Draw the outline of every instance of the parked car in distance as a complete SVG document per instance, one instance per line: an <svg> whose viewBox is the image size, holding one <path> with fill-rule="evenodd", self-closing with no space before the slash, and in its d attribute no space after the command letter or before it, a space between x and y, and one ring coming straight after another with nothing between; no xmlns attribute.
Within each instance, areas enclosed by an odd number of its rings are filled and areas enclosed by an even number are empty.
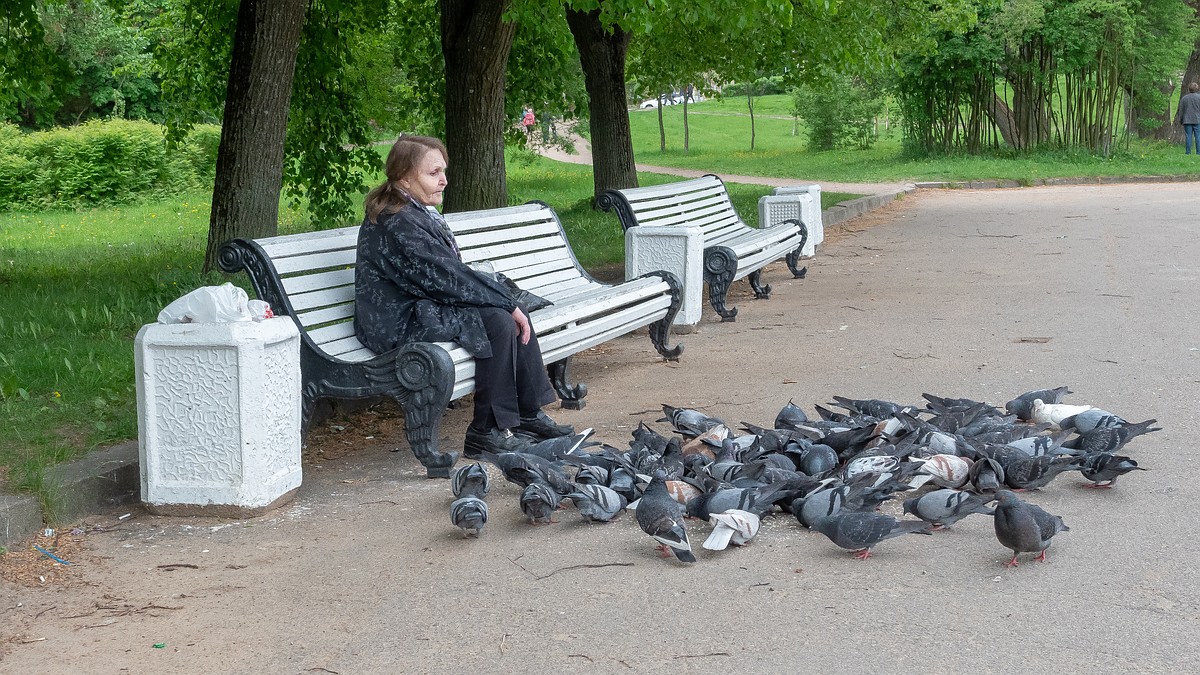
<svg viewBox="0 0 1200 675"><path fill-rule="evenodd" d="M684 92L674 92L670 94L665 94L662 98L662 105L667 106L674 105L683 103L684 97ZM660 99L654 98L643 100L639 105L639 109L654 109L658 107ZM692 98L692 103L704 101L704 97L698 94L694 94Z"/></svg>

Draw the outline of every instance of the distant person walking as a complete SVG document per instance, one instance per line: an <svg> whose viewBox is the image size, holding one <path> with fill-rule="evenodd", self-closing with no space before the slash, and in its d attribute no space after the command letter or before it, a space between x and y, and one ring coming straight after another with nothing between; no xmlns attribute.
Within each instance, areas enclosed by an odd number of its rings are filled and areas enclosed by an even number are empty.
<svg viewBox="0 0 1200 675"><path fill-rule="evenodd" d="M526 134L528 140L533 141L534 126L536 125L536 118L532 107L528 106L525 106L521 121L521 125Z"/></svg>
<svg viewBox="0 0 1200 675"><path fill-rule="evenodd" d="M1189 93L1182 96L1177 107L1176 123L1182 124L1185 136L1185 154L1191 154L1194 146L1198 155L1200 155L1200 83L1192 82L1188 86Z"/></svg>

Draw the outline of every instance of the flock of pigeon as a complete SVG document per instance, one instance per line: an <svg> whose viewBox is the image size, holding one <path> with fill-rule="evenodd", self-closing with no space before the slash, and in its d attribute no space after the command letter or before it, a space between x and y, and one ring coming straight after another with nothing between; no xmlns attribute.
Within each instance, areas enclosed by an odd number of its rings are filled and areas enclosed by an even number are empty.
<svg viewBox="0 0 1200 675"><path fill-rule="evenodd" d="M1077 471L1096 488L1110 488L1121 475L1141 469L1135 460L1117 453L1134 437L1158 430L1153 419L1134 424L1097 407L1062 403L1067 387L1030 391L1006 403L1004 412L984 402L925 394L923 409L875 399L859 400L835 396L830 406L847 412L816 406L817 420L789 401L769 428L744 423L739 434L723 421L695 410L662 405L674 434L664 435L641 423L625 450L588 440L593 430L533 443L529 452L480 453L477 458L495 465L507 480L521 487L520 508L531 524L549 523L566 500L573 502L585 521L610 522L626 509L634 510L640 528L657 542L664 557L696 562L684 518L707 519L714 527L702 546L713 551L747 543L758 533L761 518L779 509L861 559L869 558L874 545L906 533L928 534L973 514L992 515L998 542L1014 553L1007 565L1016 567L1019 554L1036 553L1043 562L1053 536L1069 529L1062 519L1020 498L1013 492L1042 488L1063 472ZM451 521L467 535L479 535L488 519L489 473L477 462L460 467L452 477ZM877 511L880 504L906 493L902 512L917 519L898 519Z"/></svg>

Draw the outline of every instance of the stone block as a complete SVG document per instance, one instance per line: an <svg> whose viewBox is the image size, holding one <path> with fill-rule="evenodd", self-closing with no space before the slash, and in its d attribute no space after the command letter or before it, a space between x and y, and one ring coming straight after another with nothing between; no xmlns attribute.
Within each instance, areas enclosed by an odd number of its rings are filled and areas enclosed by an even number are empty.
<svg viewBox="0 0 1200 675"><path fill-rule="evenodd" d="M676 326L694 326L700 322L702 314L703 270L703 231L697 227L648 225L629 228L625 234L625 279L632 279L652 271L661 270L673 273L682 283L683 305L672 324Z"/></svg>
<svg viewBox="0 0 1200 675"><path fill-rule="evenodd" d="M142 500L151 511L176 515L191 513L243 517L282 503L301 484L301 387L298 331L291 318L279 317L260 322L148 325L139 330L135 343Z"/></svg>
<svg viewBox="0 0 1200 675"><path fill-rule="evenodd" d="M809 240L801 254L807 257L814 255L816 247L824 241L824 231L823 212L821 204L821 187L818 183L809 185L781 187L774 188L770 196L787 197L791 196L800 197L800 217L809 230ZM764 227L779 220L768 220L763 218L763 204L760 198L760 226ZM773 202L773 208L781 208ZM809 199L802 199L805 195Z"/></svg>

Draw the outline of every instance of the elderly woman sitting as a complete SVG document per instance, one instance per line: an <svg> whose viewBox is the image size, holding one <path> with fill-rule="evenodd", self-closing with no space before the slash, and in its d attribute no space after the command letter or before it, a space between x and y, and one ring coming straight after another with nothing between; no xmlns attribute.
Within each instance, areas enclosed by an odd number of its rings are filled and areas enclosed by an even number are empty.
<svg viewBox="0 0 1200 675"><path fill-rule="evenodd" d="M529 437L514 433L515 429L540 438L570 435L572 427L554 423L540 408L557 399L544 366L538 342L526 313L517 305L508 286L492 277L475 271L462 262L451 229L432 207L441 203L446 184L447 152L440 140L418 136L403 136L393 145L386 162L386 181L368 194L357 249L355 329L361 344L381 354L412 341L455 341L475 357L474 417L466 432L465 453L470 458L482 451L518 451L528 447Z"/></svg>

